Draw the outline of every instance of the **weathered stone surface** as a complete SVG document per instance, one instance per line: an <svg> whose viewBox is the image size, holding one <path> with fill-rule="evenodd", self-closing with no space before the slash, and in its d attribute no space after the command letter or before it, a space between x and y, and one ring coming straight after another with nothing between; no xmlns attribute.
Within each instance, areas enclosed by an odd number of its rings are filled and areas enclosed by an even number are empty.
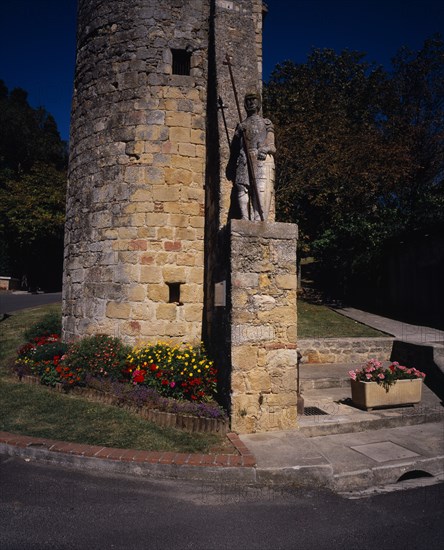
<svg viewBox="0 0 444 550"><path fill-rule="evenodd" d="M239 95L261 87L262 41L262 0L186 0L163 2L156 0L79 0L78 21L78 45L72 116L66 230L63 317L64 337L69 340L99 331L124 338L130 344L166 338L176 342L200 340L204 336L231 353L233 391L232 404L232 428L243 432L293 427L296 401L292 382L296 341L296 270L295 257L297 228L290 224L271 224L231 221L231 274L227 263L222 265L226 244L218 233L227 220L231 186L224 173L230 152L215 98L222 96L227 107L225 111L230 136L238 123L230 76L223 61L227 53L231 59ZM173 74L174 49L190 52L190 75ZM216 309L213 302L213 283L229 279L226 308ZM231 326L219 332L216 321L231 309ZM181 284L174 290L171 283Z"/></svg>
<svg viewBox="0 0 444 550"><path fill-rule="evenodd" d="M183 282L183 329L172 328L171 337L182 331L200 340L203 302L205 203L213 200L205 189L208 153L206 134L208 127L219 123L217 111L207 107L207 92L216 85L208 71L224 73L219 82L228 83L225 67L217 62L208 68L208 41L215 39L222 50L235 35L243 47L242 60L254 70L255 80L260 81L256 63L260 54L257 23L261 17L259 0L234 0L231 8L217 7L223 18L227 12L239 19L233 33L223 26L218 29L209 25L212 2L189 0L178 2L159 2L155 0L109 0L105 6L101 0L80 0L78 16L78 46L71 129L69 181L67 205L63 321L65 339L71 340L89 332L92 326L106 327L113 334L120 334L129 342L134 342L138 331L124 315L143 317L140 305L144 304L161 336L169 335L165 317L173 316L169 307L167 282ZM191 71L189 76L172 74L173 50L191 51ZM85 320L83 301L90 302L91 319ZM87 280L98 284L91 292L85 292ZM211 149L216 153L220 147L218 140L211 140ZM98 307L99 300L111 303L106 307ZM158 311L160 316L158 326L155 319Z"/></svg>
<svg viewBox="0 0 444 550"><path fill-rule="evenodd" d="M393 338L314 338L312 339L302 339L298 341L298 347L303 357L304 363L335 363L366 362L369 358L375 358L381 361L385 361L390 359L393 343Z"/></svg>
<svg viewBox="0 0 444 550"><path fill-rule="evenodd" d="M294 428L296 424L296 291L296 239L293 240L290 254L288 234L296 235L297 231L291 226L282 230L287 224L265 224L252 221L240 222L233 220L230 237L231 253L230 259L231 271L231 375L232 428L241 433ZM266 225L277 225L279 228L263 227Z"/></svg>

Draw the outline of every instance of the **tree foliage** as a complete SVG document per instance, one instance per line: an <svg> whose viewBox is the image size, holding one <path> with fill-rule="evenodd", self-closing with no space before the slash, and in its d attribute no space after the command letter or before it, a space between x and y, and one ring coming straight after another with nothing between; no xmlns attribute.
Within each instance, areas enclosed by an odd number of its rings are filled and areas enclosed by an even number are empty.
<svg viewBox="0 0 444 550"><path fill-rule="evenodd" d="M21 278L25 275L30 285L35 288L39 286L49 288L60 287L61 278L67 159L65 143L61 140L53 117L42 108L32 109L27 100L27 92L18 88L9 92L4 83L0 81L0 270L2 274L15 276Z"/></svg>
<svg viewBox="0 0 444 550"><path fill-rule="evenodd" d="M334 271L343 284L355 275L373 277L377 271L377 261L386 240L406 230L436 222L442 217L443 195L443 42L439 36L426 42L420 52L415 53L402 49L395 59L392 73L365 61L365 54L349 51L338 54L328 49L313 51L303 65L288 61L276 67L265 89L266 114L275 123L277 150L276 198L278 219L299 223L300 233L300 255L315 255L331 278Z"/></svg>

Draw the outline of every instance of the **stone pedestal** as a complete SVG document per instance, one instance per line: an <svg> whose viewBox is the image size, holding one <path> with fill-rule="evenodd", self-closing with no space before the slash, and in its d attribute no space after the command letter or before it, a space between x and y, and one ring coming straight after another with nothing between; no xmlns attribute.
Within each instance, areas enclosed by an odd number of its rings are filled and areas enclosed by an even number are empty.
<svg viewBox="0 0 444 550"><path fill-rule="evenodd" d="M254 222L242 220L231 220L229 229L230 249L230 278L228 286L228 305L231 310L231 429L239 433L250 433L274 430L283 430L295 427L297 410L296 381L297 354L296 349L296 322L297 318L296 301L297 280L296 261L297 226L293 224Z"/></svg>

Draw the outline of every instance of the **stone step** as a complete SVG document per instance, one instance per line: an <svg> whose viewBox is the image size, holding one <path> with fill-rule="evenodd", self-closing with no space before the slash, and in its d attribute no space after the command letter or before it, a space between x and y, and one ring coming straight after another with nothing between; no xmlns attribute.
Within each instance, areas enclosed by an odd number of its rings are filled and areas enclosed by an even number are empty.
<svg viewBox="0 0 444 550"><path fill-rule="evenodd" d="M340 364L302 364L300 367L300 384L303 392L312 389L319 389L345 387L350 387L348 372L359 367L356 363L342 363Z"/></svg>
<svg viewBox="0 0 444 550"><path fill-rule="evenodd" d="M356 432L421 424L431 422L438 422L444 420L444 409L438 397L428 388L424 384L422 401L418 405L410 406L387 408L369 411L363 411L352 405L350 387L331 387L323 389L318 388L305 391L303 395L304 401L304 415L298 418L298 425L301 432L308 437Z"/></svg>

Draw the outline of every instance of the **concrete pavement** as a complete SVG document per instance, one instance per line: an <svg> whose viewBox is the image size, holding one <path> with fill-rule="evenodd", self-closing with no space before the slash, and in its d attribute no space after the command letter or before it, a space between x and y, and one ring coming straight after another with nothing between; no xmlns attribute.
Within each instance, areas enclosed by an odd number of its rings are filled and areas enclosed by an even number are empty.
<svg viewBox="0 0 444 550"><path fill-rule="evenodd" d="M429 327L414 325L391 319L349 307L343 308L335 308L336 312L366 325L386 333L406 342L423 343L431 343L444 344L444 331Z"/></svg>

